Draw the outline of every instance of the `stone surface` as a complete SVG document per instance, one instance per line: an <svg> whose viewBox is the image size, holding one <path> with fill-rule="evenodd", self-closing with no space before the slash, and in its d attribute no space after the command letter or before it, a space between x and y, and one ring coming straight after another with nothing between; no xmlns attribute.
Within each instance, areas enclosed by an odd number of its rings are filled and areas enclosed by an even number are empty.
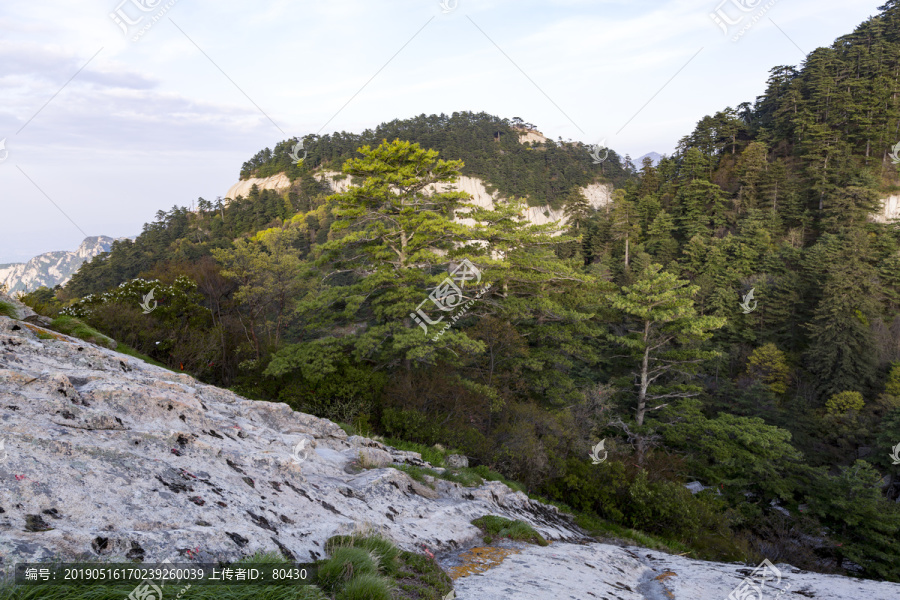
<svg viewBox="0 0 900 600"><path fill-rule="evenodd" d="M445 460L446 465L451 468L465 468L469 466L468 459L466 456L456 454L452 454L447 456Z"/></svg>
<svg viewBox="0 0 900 600"><path fill-rule="evenodd" d="M504 559L501 564L481 573L455 579L454 584L457 600L543 600L600 598L626 600L725 600L752 571L754 567L694 560L637 547L622 547L599 543L584 545L558 542L546 547L519 545L519 550ZM776 564L782 575L780 583L769 582L763 590L763 600L786 600L790 598L814 598L818 600L895 600L900 597L900 585L805 572L786 564ZM446 568L452 564L452 559L444 557L438 560Z"/></svg>
<svg viewBox="0 0 900 600"><path fill-rule="evenodd" d="M323 543L331 536L365 526L380 530L410 551L425 543L434 551L447 551L473 543L481 534L469 521L488 513L528 521L549 539L581 540L585 538L569 517L495 481L473 489L436 479L433 489L390 467L346 472L345 467L365 451L385 465L397 460L422 460L416 453L393 453L377 441L348 436L337 424L293 411L286 404L252 401L197 380L70 337L37 338L38 327L3 317L0 321L0 433L7 455L0 467L0 559L6 567L12 562L45 560L57 555L69 561L84 557L160 560L187 549L200 548L199 560L232 560L259 550L288 552L299 561L323 557Z"/></svg>
<svg viewBox="0 0 900 600"><path fill-rule="evenodd" d="M290 187L291 183L287 175L282 172L266 178L250 178L246 180L242 180L230 187L223 198L233 200L239 196L248 197L253 185L257 185L259 190L270 189L278 192L287 191Z"/></svg>
<svg viewBox="0 0 900 600"><path fill-rule="evenodd" d="M366 467L385 467L391 465L394 461L393 457L387 451L376 448L362 447L357 450L359 462Z"/></svg>
<svg viewBox="0 0 900 600"><path fill-rule="evenodd" d="M892 195L881 200L881 212L873 214L873 219L875 222L884 223L900 218L900 195Z"/></svg>

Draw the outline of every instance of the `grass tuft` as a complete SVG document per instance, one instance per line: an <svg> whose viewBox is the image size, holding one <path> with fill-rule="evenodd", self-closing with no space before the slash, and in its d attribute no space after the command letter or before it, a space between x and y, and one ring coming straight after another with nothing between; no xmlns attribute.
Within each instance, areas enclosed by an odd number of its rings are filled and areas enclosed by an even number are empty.
<svg viewBox="0 0 900 600"><path fill-rule="evenodd" d="M378 560L373 554L364 548L348 546L339 546L334 549L331 557L319 566L317 576L318 585L327 590L338 590L355 577L367 574L376 574L378 570Z"/></svg>
<svg viewBox="0 0 900 600"><path fill-rule="evenodd" d="M15 306L8 302L0 300L0 316L4 316L16 319L18 318L18 312Z"/></svg>
<svg viewBox="0 0 900 600"><path fill-rule="evenodd" d="M329 539L325 546L326 551L332 554L342 548L352 548L365 550L375 559L376 563L383 572L390 574L396 573L397 569L396 560L400 554L400 550L389 540L376 534L363 537L355 536L336 536Z"/></svg>
<svg viewBox="0 0 900 600"><path fill-rule="evenodd" d="M377 575L367 573L354 577L351 581L347 582L336 596L336 600L392 600L390 580Z"/></svg>

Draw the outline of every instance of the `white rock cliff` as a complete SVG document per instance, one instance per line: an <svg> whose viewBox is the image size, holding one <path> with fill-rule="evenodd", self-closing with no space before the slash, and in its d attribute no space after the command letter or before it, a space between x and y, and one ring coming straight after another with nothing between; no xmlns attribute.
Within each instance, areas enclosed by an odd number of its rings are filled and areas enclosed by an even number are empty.
<svg viewBox="0 0 900 600"><path fill-rule="evenodd" d="M493 208L494 202L502 197L497 193L489 193L481 179L461 175L455 184L443 184L437 187L441 192L452 191L466 192L472 196L470 202L484 208ZM239 194L246 197L254 184L260 189L269 189L279 192L287 191L290 187L290 182L284 173L265 178L252 178L240 182L229 188L226 198L235 199ZM553 210L547 206L527 207L526 217L529 222L540 225L556 222L565 225L566 219L561 209ZM608 184L594 183L580 189L595 210L605 207L611 200L612 186ZM314 175L318 180L327 183L333 193L341 193L347 190L350 184L350 178L333 171L319 171Z"/></svg>

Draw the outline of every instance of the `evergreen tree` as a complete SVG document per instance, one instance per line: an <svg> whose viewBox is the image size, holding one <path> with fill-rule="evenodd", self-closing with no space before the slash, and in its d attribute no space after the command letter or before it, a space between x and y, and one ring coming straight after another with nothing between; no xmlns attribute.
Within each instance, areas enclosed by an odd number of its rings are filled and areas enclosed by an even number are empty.
<svg viewBox="0 0 900 600"><path fill-rule="evenodd" d="M634 371L636 404L635 409L635 421L638 426L643 425L647 413L665 406L663 400L692 396L698 393L696 386L685 384L684 378L698 371L702 362L716 356L716 352L701 349L698 344L712 336L712 331L725 325L725 318L698 316L691 298L698 290L698 286L689 286L687 281L677 279L675 275L662 271L662 265L653 264L641 273L633 285L623 287L611 297L612 307L619 312L628 326L624 334L610 336L611 341L626 348L637 363Z"/></svg>
<svg viewBox="0 0 900 600"><path fill-rule="evenodd" d="M818 377L820 393L829 395L848 390L864 392L873 383L875 372L874 345L869 321L879 312L876 300L879 294L876 270L866 262L867 242L864 232L856 230L841 245L841 252L832 263L822 288L822 295L808 328L810 333L810 347L806 355L807 363L811 372Z"/></svg>

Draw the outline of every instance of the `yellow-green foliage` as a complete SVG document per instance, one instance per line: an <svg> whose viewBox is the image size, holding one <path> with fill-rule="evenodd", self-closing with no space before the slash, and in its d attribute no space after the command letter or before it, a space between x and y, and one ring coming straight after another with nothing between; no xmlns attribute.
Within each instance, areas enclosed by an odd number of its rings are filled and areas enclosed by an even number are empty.
<svg viewBox="0 0 900 600"><path fill-rule="evenodd" d="M834 395L826 402L826 410L829 415L842 415L852 411L861 411L865 405L864 399L860 393L855 391L845 391Z"/></svg>
<svg viewBox="0 0 900 600"><path fill-rule="evenodd" d="M885 392L890 395L895 397L900 398L900 362L893 363L886 383Z"/></svg>
<svg viewBox="0 0 900 600"><path fill-rule="evenodd" d="M768 343L756 349L749 357L747 371L750 376L758 379L767 386L775 393L782 394L786 393L790 375L790 370L783 352L773 343Z"/></svg>

